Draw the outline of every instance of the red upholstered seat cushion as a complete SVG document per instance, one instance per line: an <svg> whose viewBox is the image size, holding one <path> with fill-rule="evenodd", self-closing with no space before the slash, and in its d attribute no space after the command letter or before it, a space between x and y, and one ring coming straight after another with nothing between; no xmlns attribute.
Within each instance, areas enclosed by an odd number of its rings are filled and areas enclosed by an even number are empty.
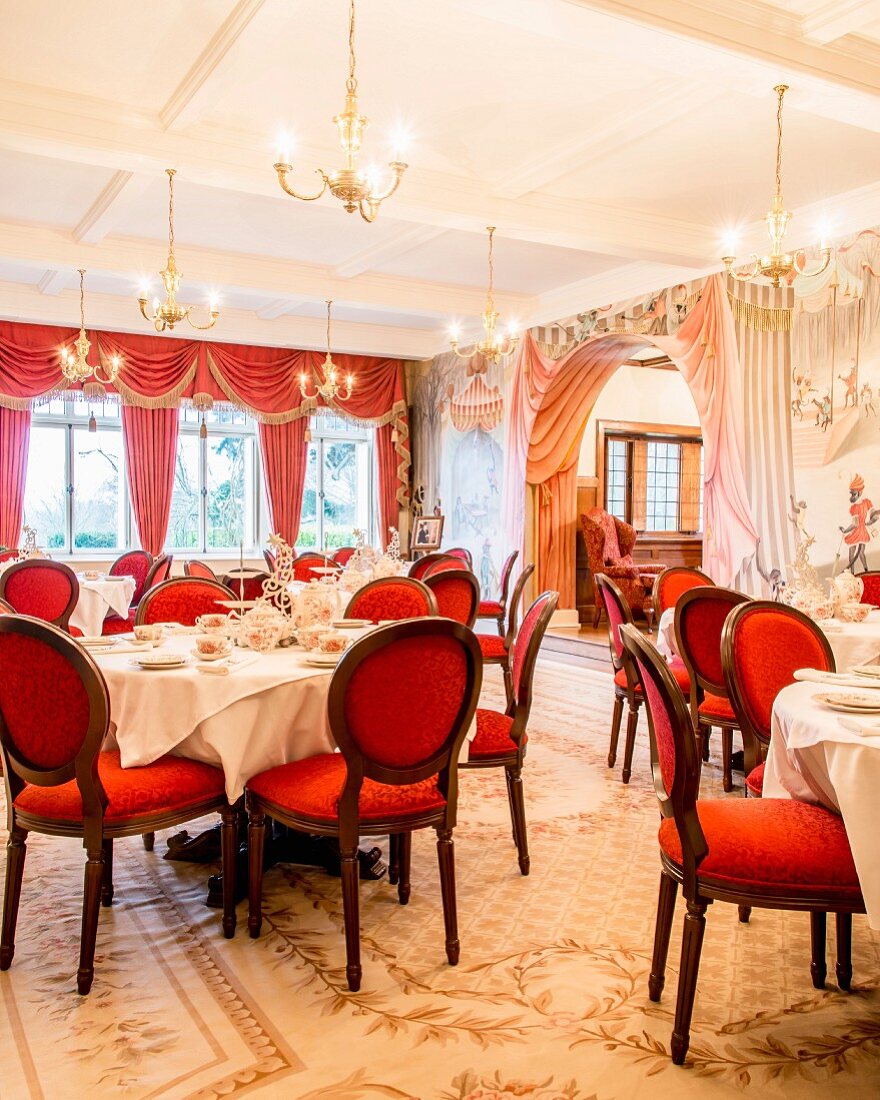
<svg viewBox="0 0 880 1100"><path fill-rule="evenodd" d="M483 759L504 756L515 756L517 749L510 735L513 719L502 713L490 709L478 708L476 712L477 730L476 735L469 745L469 759ZM528 743L528 734L523 734L523 744Z"/></svg>
<svg viewBox="0 0 880 1100"><path fill-rule="evenodd" d="M105 618L102 625L102 635L113 635L132 632L134 626L135 612L133 611L125 618L114 616Z"/></svg>
<svg viewBox="0 0 880 1100"><path fill-rule="evenodd" d="M710 850L697 871L699 879L715 885L762 894L811 895L852 902L862 897L846 831L841 818L826 809L787 799L719 799L697 801L697 813ZM682 857L680 840L674 819L666 817L660 825L659 844L666 857L680 865Z"/></svg>
<svg viewBox="0 0 880 1100"><path fill-rule="evenodd" d="M502 613L502 608L499 601L489 600L481 600L479 604L479 615L497 617Z"/></svg>
<svg viewBox="0 0 880 1100"><path fill-rule="evenodd" d="M503 638L497 635L477 634L476 636L484 659L507 658L507 652Z"/></svg>
<svg viewBox="0 0 880 1100"><path fill-rule="evenodd" d="M247 788L263 799L296 815L327 823L337 821L338 805L347 774L344 757L337 752L314 756L267 770L248 781ZM395 786L364 779L359 801L359 820L364 821L378 821L389 817L416 816L443 809L446 802L437 788L436 776L411 785Z"/></svg>
<svg viewBox="0 0 880 1100"><path fill-rule="evenodd" d="M746 786L750 794L757 797L761 797L763 792L763 786L765 767L765 763L763 762L749 773L745 780Z"/></svg>
<svg viewBox="0 0 880 1100"><path fill-rule="evenodd" d="M121 768L119 751L100 752L98 759L99 776L109 800L105 815L105 822L118 823L134 816L183 809L223 795L226 786L222 769L188 759L167 755L144 767ZM26 786L15 800L15 807L21 811L55 820L76 821L82 818L82 802L75 780L55 787Z"/></svg>
<svg viewBox="0 0 880 1100"><path fill-rule="evenodd" d="M81 629L73 625L68 624L68 630L69 634L73 637L82 637L83 633Z"/></svg>
<svg viewBox="0 0 880 1100"><path fill-rule="evenodd" d="M729 722L736 722L736 718L730 703L728 699L707 693L698 709L700 717L707 719L716 718Z"/></svg>
<svg viewBox="0 0 880 1100"><path fill-rule="evenodd" d="M683 663L680 659L676 659L669 664L669 670L673 675L679 687L686 696L690 690L690 685L687 671ZM615 674L614 681L617 686L626 689L627 683L625 671L622 669ZM641 691L641 687L637 683L636 688L637 693Z"/></svg>

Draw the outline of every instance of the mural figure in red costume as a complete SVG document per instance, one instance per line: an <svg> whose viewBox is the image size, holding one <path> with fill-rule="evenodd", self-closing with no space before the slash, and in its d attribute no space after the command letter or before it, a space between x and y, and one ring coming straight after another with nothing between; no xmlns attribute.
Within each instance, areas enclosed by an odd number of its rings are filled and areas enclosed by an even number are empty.
<svg viewBox="0 0 880 1100"><path fill-rule="evenodd" d="M856 564L860 563L860 572L868 571L865 549L874 532L869 530L880 517L880 508L874 508L872 501L864 496L865 482L861 475L856 474L849 485L851 524L846 527L840 526L844 541L849 549L849 558L848 567L851 572L856 573Z"/></svg>

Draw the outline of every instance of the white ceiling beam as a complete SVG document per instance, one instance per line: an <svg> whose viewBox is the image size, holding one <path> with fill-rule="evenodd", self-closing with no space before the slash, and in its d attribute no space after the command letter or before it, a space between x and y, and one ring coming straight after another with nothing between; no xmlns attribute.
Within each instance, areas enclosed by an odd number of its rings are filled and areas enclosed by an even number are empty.
<svg viewBox="0 0 880 1100"><path fill-rule="evenodd" d="M295 299L291 298L281 298L273 301L257 311L257 317L263 320L274 320L287 314L293 310L299 305L304 303L307 299L299 298Z"/></svg>
<svg viewBox="0 0 880 1100"><path fill-rule="evenodd" d="M349 279L362 274L400 257L413 250L441 236L446 230L433 226L417 226L408 226L381 242L354 255L334 268L334 275L341 279Z"/></svg>
<svg viewBox="0 0 880 1100"><path fill-rule="evenodd" d="M64 269L51 269L46 271L39 281L37 287L40 293L44 295L55 296L68 287L70 280L70 274L68 270Z"/></svg>
<svg viewBox="0 0 880 1100"><path fill-rule="evenodd" d="M812 42L823 45L830 43L848 34L856 33L872 22L880 22L880 4L875 0L832 0L820 4L803 17L802 32L805 38Z"/></svg>
<svg viewBox="0 0 880 1100"><path fill-rule="evenodd" d="M117 171L73 230L73 237L76 241L89 244L97 244L120 225L134 208L154 181L149 175L124 171Z"/></svg>
<svg viewBox="0 0 880 1100"><path fill-rule="evenodd" d="M326 321L322 318L294 316L271 321L261 321L254 312L224 307L216 327L208 331L196 333L186 326L179 327L170 336L175 338L196 336L200 339L271 346L284 346L322 351L326 346ZM335 320L333 328L334 351L416 359L431 358L437 343L437 332L427 330ZM79 326L79 293L69 289L51 300L42 295L34 285L0 282L0 305L4 319L31 323ZM90 328L155 335L155 330L141 319L131 298L90 292L88 322Z"/></svg>
<svg viewBox="0 0 880 1100"><path fill-rule="evenodd" d="M211 78L215 75L223 60L264 5L265 0L238 0L227 18L204 49L160 111L159 116L161 127L166 130L173 128L182 129L198 121L201 109L205 106L206 96L205 88Z"/></svg>

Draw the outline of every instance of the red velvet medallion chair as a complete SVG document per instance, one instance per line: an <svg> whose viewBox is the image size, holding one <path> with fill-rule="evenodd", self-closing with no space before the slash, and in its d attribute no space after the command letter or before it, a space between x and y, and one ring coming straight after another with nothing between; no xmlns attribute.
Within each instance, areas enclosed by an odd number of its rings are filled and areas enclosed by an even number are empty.
<svg viewBox="0 0 880 1100"><path fill-rule="evenodd" d="M627 706L627 721L622 780L625 785L630 780L639 709L643 701L642 689L634 668L623 645L620 633L621 626L634 622L631 608L622 590L604 574L599 573L594 576L597 599L601 599L607 613L610 656L614 673L614 703L608 759L608 768L615 766L624 702ZM683 664L679 659L670 663L670 669L683 691L690 691L690 682Z"/></svg>
<svg viewBox="0 0 880 1100"><path fill-rule="evenodd" d="M241 578L233 574L227 574L220 578L220 582L234 593L235 598L247 601L259 600L263 595L263 584L269 577L264 571Z"/></svg>
<svg viewBox="0 0 880 1100"><path fill-rule="evenodd" d="M435 596L423 582L409 577L385 577L368 583L355 593L347 605L344 617L380 622L438 615L438 608Z"/></svg>
<svg viewBox="0 0 880 1100"><path fill-rule="evenodd" d="M0 599L0 615L15 614L15 610L7 601Z"/></svg>
<svg viewBox="0 0 880 1100"><path fill-rule="evenodd" d="M685 592L698 587L713 587L715 582L700 569L684 566L674 566L665 569L657 575L653 586L652 597L656 619L659 620L665 610L675 606L680 596Z"/></svg>
<svg viewBox="0 0 880 1100"><path fill-rule="evenodd" d="M871 604L875 606L880 606L880 571L869 571L859 574L864 586L861 598L861 602Z"/></svg>
<svg viewBox="0 0 880 1100"><path fill-rule="evenodd" d="M686 903L671 1054L674 1064L683 1064L688 1048L707 908L716 900L749 907L810 912L812 949L811 975L814 987L824 987L826 912L837 914L837 977L840 988L849 990L852 972L850 954L852 913L866 911L842 818L824 808L788 799L699 799L700 762L687 705L661 654L630 624L620 629L624 645L636 668L646 696L655 787L663 818L659 831L661 878L649 992L652 1002L661 998L677 891L680 884Z"/></svg>
<svg viewBox="0 0 880 1100"><path fill-rule="evenodd" d="M431 827L436 831L448 963L456 966L460 951L457 926L453 840L456 818L459 750L472 722L480 689L482 671L479 650L472 632L460 623L436 618L397 623L357 640L340 660L329 687L328 709L331 731L340 752L323 754L271 769L248 780L246 793L249 822L249 932L252 938L260 935L263 862L266 816L307 833L339 837L348 987L354 992L360 988L362 973L360 958L358 841L361 832L391 836L391 864L396 870L399 903L406 904L410 896L410 860L412 831Z"/></svg>
<svg viewBox="0 0 880 1100"><path fill-rule="evenodd" d="M184 576L218 581L217 575L211 567L201 561L195 560L189 560L184 563Z"/></svg>
<svg viewBox="0 0 880 1100"><path fill-rule="evenodd" d="M521 571L508 602L506 631L503 637L492 634L477 633L476 637L482 653L484 666L488 664L496 664L501 666L508 703L512 698L512 683L510 665L510 658L517 630L519 612L519 608L525 588L535 569L534 564L529 564Z"/></svg>
<svg viewBox="0 0 880 1100"><path fill-rule="evenodd" d="M505 621L510 583L514 566L520 551L514 551L505 559L501 573L498 600L481 600L477 619L493 619L496 623L498 636L503 636L505 632Z"/></svg>
<svg viewBox="0 0 880 1100"><path fill-rule="evenodd" d="M743 737L746 793L758 797L763 793L764 759L770 740L772 709L775 698L783 688L795 682L794 672L802 667L831 672L837 671L834 656L825 633L802 612L777 602L760 600L746 603L734 608L725 621L722 636L722 663L727 693Z"/></svg>
<svg viewBox="0 0 880 1100"><path fill-rule="evenodd" d="M434 594L440 616L450 618L472 628L475 622L480 596L479 582L472 571L465 569L430 572L422 581Z"/></svg>
<svg viewBox="0 0 880 1100"><path fill-rule="evenodd" d="M198 617L204 614L229 614L230 608L219 602L237 599L230 589L218 582L192 577L175 577L147 591L138 607L135 619L135 625L166 622L177 623L187 626L194 626Z"/></svg>
<svg viewBox="0 0 880 1100"><path fill-rule="evenodd" d="M644 612L649 620L653 612L652 592L654 575L661 573L666 567L660 563L635 562L631 553L637 539L636 528L599 508L594 508L581 516L582 534L586 550L589 568L593 577L600 572L614 582L622 592L633 610ZM598 626L603 609L601 595L597 592L593 625Z"/></svg>
<svg viewBox="0 0 880 1100"><path fill-rule="evenodd" d="M0 551L0 564L17 558L19 554L19 550L14 548L2 548Z"/></svg>
<svg viewBox="0 0 880 1100"><path fill-rule="evenodd" d="M148 576L153 563L153 557L149 552L142 550L132 550L123 554L113 562L108 572L113 576L132 576L135 581L135 588L130 602L131 610L135 609L146 588Z"/></svg>
<svg viewBox="0 0 880 1100"><path fill-rule="evenodd" d="M344 568L356 551L356 547L340 547L333 553L332 558L333 562Z"/></svg>
<svg viewBox="0 0 880 1100"><path fill-rule="evenodd" d="M710 734L715 726L721 729L723 789L727 793L733 789L732 772L732 738L739 725L729 699L724 677L721 649L722 632L726 618L734 608L749 601L749 597L735 590L712 586L701 586L682 593L675 604L675 628L676 646L685 666L690 683L689 700L693 726L702 750L703 759L708 759Z"/></svg>
<svg viewBox="0 0 880 1100"><path fill-rule="evenodd" d="M169 754L144 767L121 768L118 751L100 751L111 728L109 696L103 676L91 657L59 629L32 619L0 616L0 743L7 787L9 832L0 954L0 970L8 970L12 962L28 832L36 832L80 839L87 854L77 990L86 995L92 986L99 904L112 904L113 839L171 827L213 812L222 813L223 899L223 932L231 938L235 925L236 813L226 800L223 770Z"/></svg>
<svg viewBox="0 0 880 1100"><path fill-rule="evenodd" d="M164 582L170 578L173 561L173 555L169 554L163 554L155 559L148 573L144 589L144 593Z"/></svg>
<svg viewBox="0 0 880 1100"><path fill-rule="evenodd" d="M79 583L75 573L65 564L44 559L33 558L7 567L0 576L0 597L13 608L16 614L29 616L46 621L72 634L81 634L76 628L69 628L69 621L79 596Z"/></svg>
<svg viewBox="0 0 880 1100"><path fill-rule="evenodd" d="M462 763L463 768L504 768L514 843L517 849L519 869L524 877L529 874L530 862L523 790L522 772L528 741L527 728L532 699L534 673L540 646L558 602L558 592L544 591L534 602L526 613L513 646L511 661L512 695L504 712L483 708L476 710L476 736L469 742L467 761Z"/></svg>
<svg viewBox="0 0 880 1100"><path fill-rule="evenodd" d="M448 555L457 558L464 562L469 570L473 571L473 558L470 550L464 547L455 547L444 551Z"/></svg>
<svg viewBox="0 0 880 1100"><path fill-rule="evenodd" d="M270 573L274 573L276 565L276 558L273 552L267 549L263 551L263 555ZM294 558L296 555L295 550L294 552Z"/></svg>
<svg viewBox="0 0 880 1100"><path fill-rule="evenodd" d="M327 574L314 572L315 569L333 568L334 564L332 558L312 551L308 551L299 555L294 561L294 579L298 581L305 581L318 580Z"/></svg>
<svg viewBox="0 0 880 1100"><path fill-rule="evenodd" d="M422 580L427 573L438 563L447 562L449 568L461 569L460 559L456 559L445 552L437 551L426 554L412 562L408 570L408 576L413 579Z"/></svg>

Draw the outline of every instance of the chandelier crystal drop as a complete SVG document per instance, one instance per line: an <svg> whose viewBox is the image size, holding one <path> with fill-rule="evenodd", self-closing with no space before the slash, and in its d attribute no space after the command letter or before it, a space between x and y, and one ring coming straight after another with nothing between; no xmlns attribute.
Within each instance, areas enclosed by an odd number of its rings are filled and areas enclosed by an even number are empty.
<svg viewBox="0 0 880 1100"><path fill-rule="evenodd" d="M789 90L787 85L781 84L773 88L777 95L777 139L774 201L765 218L771 245L769 253L764 255L753 254L751 267L744 270L734 270L735 256L729 255L721 257L727 272L739 281L750 281L760 276L769 279L773 287L779 287L781 282L789 280L795 274L815 276L824 272L829 266L832 249L823 245L820 249L821 263L815 271L807 271L804 267L804 255L802 251L786 252L784 245L784 239L792 214L785 208L782 193L782 146L783 130L782 119L784 94Z"/></svg>
<svg viewBox="0 0 880 1100"><path fill-rule="evenodd" d="M305 373L300 374L300 390L303 398L311 401L320 396L327 405L346 401L351 397L353 388L353 377L350 373L346 375L344 394L340 382L340 374L339 369L333 361L331 354L331 314L332 300L327 300L327 349L325 359L322 365L322 370L324 378L323 383L316 379L316 391L310 394L307 389L308 379Z"/></svg>
<svg viewBox="0 0 880 1100"><path fill-rule="evenodd" d="M322 169L315 169L322 181L321 189L313 194L300 194L288 182L288 175L293 170L283 151L274 166L280 186L289 195L304 202L318 200L328 189L333 196L340 200L348 213L358 212L365 221L374 222L381 204L397 190L408 164L396 159L389 163L391 176L383 183L375 179L371 172L358 168L357 160L368 119L358 112L355 41L355 1L350 0L349 21L349 72L347 80L344 108L333 120L338 132L338 138L345 157L345 167L327 173Z"/></svg>
<svg viewBox="0 0 880 1100"><path fill-rule="evenodd" d="M180 288L181 274L177 267L174 252L174 197L173 182L176 170L166 169L169 185L169 248L166 267L159 272L165 289L166 301L162 304L156 296L152 303L152 315L149 311L146 296L138 298L138 302L142 316L153 324L157 332L174 329L175 325L185 320L196 330L207 330L214 326L219 317L219 312L213 302L209 305L209 321L204 324L196 323L192 318L191 314L194 307L181 305L177 301L177 294Z"/></svg>
<svg viewBox="0 0 880 1100"><path fill-rule="evenodd" d="M98 381L104 383L113 383L117 378L122 362L119 356L113 355L108 366L93 366L87 361L91 345L86 335L84 317L84 283L85 269L78 269L80 280L80 314L81 320L79 336L74 342L72 349L65 347L60 352L62 374L67 381L81 383L93 376Z"/></svg>
<svg viewBox="0 0 880 1100"><path fill-rule="evenodd" d="M453 332L450 337L451 348L459 358L470 359L478 355L496 364L514 352L520 338L512 325L505 336L496 332L499 315L494 306L494 276L493 243L495 227L490 225L487 229L488 235L488 287L486 308L482 315L485 336L483 340L476 342L468 353L460 350L457 334Z"/></svg>

